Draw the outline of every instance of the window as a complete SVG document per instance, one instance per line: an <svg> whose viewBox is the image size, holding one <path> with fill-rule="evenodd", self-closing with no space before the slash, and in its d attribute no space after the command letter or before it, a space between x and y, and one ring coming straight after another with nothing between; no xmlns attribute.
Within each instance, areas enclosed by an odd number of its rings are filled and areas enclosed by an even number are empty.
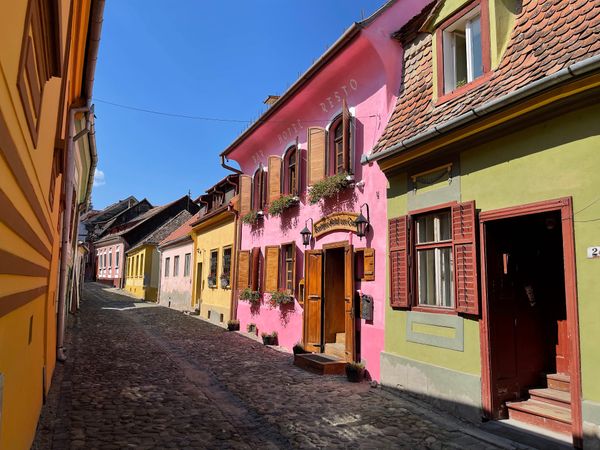
<svg viewBox="0 0 600 450"><path fill-rule="evenodd" d="M480 3L476 1L470 5L469 9L460 12L448 21L449 25L443 25L441 29L441 38L438 38L438 44L443 55L443 59L438 61L443 64L443 72L437 74L443 78L443 93L449 93L481 77L487 70L487 60L489 56L489 43L486 37L489 33L486 25L482 20L483 15ZM486 29L482 28L485 24Z"/></svg>
<svg viewBox="0 0 600 450"><path fill-rule="evenodd" d="M254 173L253 184L252 209L255 211L262 211L264 207L266 198L266 179L264 170L263 170L262 166Z"/></svg>
<svg viewBox="0 0 600 450"><path fill-rule="evenodd" d="M173 276L178 276L179 272L179 262L180 256L178 255L174 257L173 270Z"/></svg>
<svg viewBox="0 0 600 450"><path fill-rule="evenodd" d="M281 249L282 261L282 288L286 290L289 293L293 295L295 290L295 267L296 263L295 258L295 253L296 249L294 243L282 245Z"/></svg>
<svg viewBox="0 0 600 450"><path fill-rule="evenodd" d="M228 247L223 249L222 263L221 282L221 288L230 288L231 272L231 262L232 248Z"/></svg>
<svg viewBox="0 0 600 450"><path fill-rule="evenodd" d="M332 167L334 167L334 173L339 173L343 171L344 158L343 143L343 127L341 122L334 128L333 139L333 155Z"/></svg>
<svg viewBox="0 0 600 450"><path fill-rule="evenodd" d="M169 269L170 263L170 258L168 257L166 258L165 259L165 264L164 275L165 277L169 277L169 275L170 267Z"/></svg>
<svg viewBox="0 0 600 450"><path fill-rule="evenodd" d="M108 256L108 266L110 270L112 267L112 251L109 251Z"/></svg>
<svg viewBox="0 0 600 450"><path fill-rule="evenodd" d="M419 305L433 306L450 308L454 307L453 261L452 250L451 225L450 210L426 215L416 218L416 245L418 300Z"/></svg>
<svg viewBox="0 0 600 450"><path fill-rule="evenodd" d="M184 257L184 277L188 277L190 276L191 260L191 253L187 253Z"/></svg>
<svg viewBox="0 0 600 450"><path fill-rule="evenodd" d="M351 173L351 158L350 145L351 137L350 116L344 100L343 113L333 121L330 129L329 146L326 163L328 176L346 172Z"/></svg>
<svg viewBox="0 0 600 450"><path fill-rule="evenodd" d="M218 250L211 250L210 256L210 260L208 280L208 286L212 288L216 288L217 284L216 277L217 279L218 259Z"/></svg>
<svg viewBox="0 0 600 450"><path fill-rule="evenodd" d="M115 256L115 268L118 269L119 267L119 260L120 252L118 251L116 251Z"/></svg>
<svg viewBox="0 0 600 450"><path fill-rule="evenodd" d="M284 187L284 194L293 195L299 195L299 153L296 146L289 148L285 157L285 164Z"/></svg>

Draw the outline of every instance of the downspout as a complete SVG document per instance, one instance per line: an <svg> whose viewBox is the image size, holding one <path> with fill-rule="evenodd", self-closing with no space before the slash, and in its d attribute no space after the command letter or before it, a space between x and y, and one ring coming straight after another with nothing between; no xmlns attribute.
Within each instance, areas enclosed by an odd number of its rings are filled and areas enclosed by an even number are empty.
<svg viewBox="0 0 600 450"><path fill-rule="evenodd" d="M228 211L234 215L234 240L232 248L233 250L232 267L230 271L231 275L230 283L231 289L230 309L231 315L231 319L233 320L237 319L237 310L238 302L236 293L237 291L237 277L239 248L241 245L241 222L239 219L239 212L232 208ZM228 176L225 180L228 183L238 189L240 185L231 181L232 176Z"/></svg>
<svg viewBox="0 0 600 450"><path fill-rule="evenodd" d="M221 165L222 167L235 173L236 174L242 174L244 173L240 170L228 165L226 162L226 161L230 161L224 156L226 155L221 155Z"/></svg>
<svg viewBox="0 0 600 450"><path fill-rule="evenodd" d="M66 360L63 346L64 340L66 304L67 270L67 257L69 245L69 233L72 220L71 213L71 205L73 201L73 180L75 160L74 155L74 150L75 136L73 136L75 115L79 113L89 113L91 108L87 107L73 108L69 109L69 115L67 124L68 128L67 147L67 166L65 170L65 179L64 186L66 195L65 200L66 209L63 217L61 241L61 252L62 256L60 262L60 282L58 300L57 341L57 359L62 362ZM88 119L86 128L88 128L90 122ZM83 137L83 133L78 133L79 137Z"/></svg>

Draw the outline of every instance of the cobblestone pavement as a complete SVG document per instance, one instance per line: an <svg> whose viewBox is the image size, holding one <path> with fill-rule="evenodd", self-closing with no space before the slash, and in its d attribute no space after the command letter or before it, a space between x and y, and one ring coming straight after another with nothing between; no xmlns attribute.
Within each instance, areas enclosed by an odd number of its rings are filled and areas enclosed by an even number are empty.
<svg viewBox="0 0 600 450"><path fill-rule="evenodd" d="M450 417L436 412L408 397L399 396L365 383L357 384L347 382L344 377L322 377L304 371L292 365L292 356L264 346L237 333L232 333L198 319L167 308L142 303L97 284L87 284L80 313L73 319L68 337L68 361L57 368L49 397L38 426L34 449L84 448L88 449L147 448L458 448L464 449L511 448L510 444Z"/></svg>

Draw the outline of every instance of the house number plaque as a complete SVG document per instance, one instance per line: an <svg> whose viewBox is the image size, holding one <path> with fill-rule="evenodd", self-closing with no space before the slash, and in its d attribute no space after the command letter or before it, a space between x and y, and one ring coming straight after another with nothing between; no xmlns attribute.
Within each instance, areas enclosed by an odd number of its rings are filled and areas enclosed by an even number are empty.
<svg viewBox="0 0 600 450"><path fill-rule="evenodd" d="M338 213L334 213L322 218L314 224L313 231L314 238L318 238L327 233L335 231L352 231L356 232L355 220L359 217L357 213L349 212L340 212Z"/></svg>
<svg viewBox="0 0 600 450"><path fill-rule="evenodd" d="M592 247L588 247L587 252L587 257L590 259L600 258L600 246L594 246Z"/></svg>

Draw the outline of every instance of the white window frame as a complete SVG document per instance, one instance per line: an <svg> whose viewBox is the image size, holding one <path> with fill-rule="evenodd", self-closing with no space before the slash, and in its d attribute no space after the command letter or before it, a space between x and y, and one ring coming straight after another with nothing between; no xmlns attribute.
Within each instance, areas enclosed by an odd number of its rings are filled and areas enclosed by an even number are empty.
<svg viewBox="0 0 600 450"><path fill-rule="evenodd" d="M471 35L471 25L474 19L478 17L480 21L480 31L481 29L481 7L476 7L466 15L443 30L443 58L444 94L450 93L458 88L456 78L456 43L454 37L453 32L464 27L465 31L467 68L467 84L474 81L473 54L473 45Z"/></svg>

